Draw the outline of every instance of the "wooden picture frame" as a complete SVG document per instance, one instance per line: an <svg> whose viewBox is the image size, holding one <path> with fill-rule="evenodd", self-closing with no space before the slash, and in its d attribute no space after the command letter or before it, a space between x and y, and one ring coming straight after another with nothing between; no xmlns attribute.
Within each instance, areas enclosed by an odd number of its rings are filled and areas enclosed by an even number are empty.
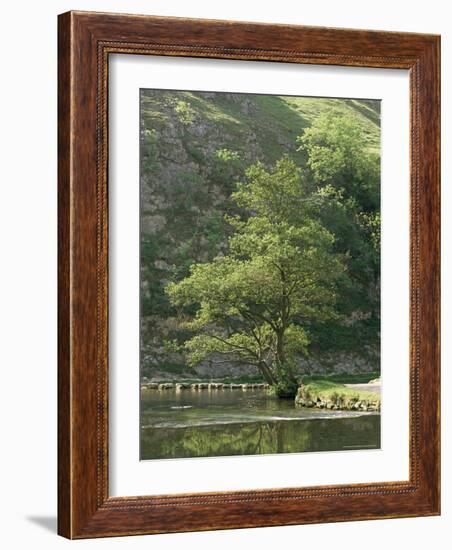
<svg viewBox="0 0 452 550"><path fill-rule="evenodd" d="M440 513L440 380L439 365L440 189L439 100L440 80L440 38L434 35L339 29L82 12L69 12L59 16L58 113L58 207L59 211L58 278L59 306L58 329L58 459L58 533L68 538L80 538L250 527L435 515ZM410 70L411 143L410 156L410 448L408 481L308 487L137 497L110 497L108 487L108 55L115 53L195 57L404 69Z"/></svg>

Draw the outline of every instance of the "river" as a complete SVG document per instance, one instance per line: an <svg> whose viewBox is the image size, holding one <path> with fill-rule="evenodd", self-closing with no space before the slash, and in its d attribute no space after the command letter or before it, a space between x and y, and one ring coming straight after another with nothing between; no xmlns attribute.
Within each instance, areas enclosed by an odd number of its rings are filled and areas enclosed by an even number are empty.
<svg viewBox="0 0 452 550"><path fill-rule="evenodd" d="M140 454L142 460L151 459L243 455L363 449L378 449L380 445L380 414L349 411L336 411L316 409L296 408L293 400L279 399L270 395L264 390L183 390L178 392L174 390L146 390L141 392L141 437Z"/></svg>

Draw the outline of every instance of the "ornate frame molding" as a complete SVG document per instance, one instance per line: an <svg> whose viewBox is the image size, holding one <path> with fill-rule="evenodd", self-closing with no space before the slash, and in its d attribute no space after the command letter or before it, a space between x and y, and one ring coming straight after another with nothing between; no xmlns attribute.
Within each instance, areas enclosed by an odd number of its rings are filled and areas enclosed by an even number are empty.
<svg viewBox="0 0 452 550"><path fill-rule="evenodd" d="M70 12L59 16L59 515L59 534L74 538L337 521L439 514L439 111L439 36L352 30L80 12ZM110 54L127 54L181 56L406 69L410 70L411 132L410 311L410 480L401 482L139 497L108 497L108 60Z"/></svg>

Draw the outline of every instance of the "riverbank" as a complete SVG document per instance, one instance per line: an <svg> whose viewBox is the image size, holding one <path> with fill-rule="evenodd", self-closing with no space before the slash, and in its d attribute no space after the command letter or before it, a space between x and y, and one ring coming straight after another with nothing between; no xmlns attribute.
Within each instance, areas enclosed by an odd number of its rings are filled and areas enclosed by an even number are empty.
<svg viewBox="0 0 452 550"><path fill-rule="evenodd" d="M378 373L358 374L360 375L339 374L323 377L306 377L298 390L294 400L297 407L324 409L339 411L352 411L381 412L380 379L375 377ZM194 380L175 382L177 381L150 381L144 378L141 383L141 391L145 393L152 391L164 392L172 390L178 393L189 391L207 391L212 392L236 390L246 391L259 390L264 390L271 393L271 385L261 382L237 380L210 381Z"/></svg>
<svg viewBox="0 0 452 550"><path fill-rule="evenodd" d="M370 381L368 384L342 384L327 379L311 381L301 385L295 398L295 405L302 407L338 410L350 410L376 412L380 412L381 408L381 388L379 379Z"/></svg>
<svg viewBox="0 0 452 550"><path fill-rule="evenodd" d="M324 409L339 411L353 411L380 412L381 407L380 388L380 378L374 379L374 372L367 375L335 375L327 377L306 377L303 383L298 390L294 400L296 406L300 407ZM197 391L207 391L212 392L236 390L246 391L261 390L271 393L271 385L260 382L222 381L192 381L176 382L162 381L158 382L143 380L141 384L141 392L153 391L164 392L171 390L176 392Z"/></svg>

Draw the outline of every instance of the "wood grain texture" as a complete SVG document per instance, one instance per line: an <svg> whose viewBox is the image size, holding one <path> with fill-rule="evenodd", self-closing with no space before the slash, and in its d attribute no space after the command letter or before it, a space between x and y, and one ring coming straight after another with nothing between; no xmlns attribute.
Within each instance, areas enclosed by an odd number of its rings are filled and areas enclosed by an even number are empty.
<svg viewBox="0 0 452 550"><path fill-rule="evenodd" d="M71 464L70 441L71 437L70 380L71 367L70 352L70 303L71 299L69 270L70 262L70 192L71 170L70 166L71 152L71 126L70 115L71 111L70 52L70 32L59 32L58 39L58 118L59 122L58 129L58 528L60 533L71 533L70 516L66 511L71 509ZM70 15L65 13L59 20L60 29L68 26Z"/></svg>
<svg viewBox="0 0 452 550"><path fill-rule="evenodd" d="M70 12L59 16L59 351L59 477L58 533L71 538L219 529L439 514L439 201L439 37L430 35L352 30L80 12ZM247 491L186 495L165 495L142 497L108 497L108 98L108 56L113 53L201 57L410 69L411 131L410 320L410 480L405 482Z"/></svg>

